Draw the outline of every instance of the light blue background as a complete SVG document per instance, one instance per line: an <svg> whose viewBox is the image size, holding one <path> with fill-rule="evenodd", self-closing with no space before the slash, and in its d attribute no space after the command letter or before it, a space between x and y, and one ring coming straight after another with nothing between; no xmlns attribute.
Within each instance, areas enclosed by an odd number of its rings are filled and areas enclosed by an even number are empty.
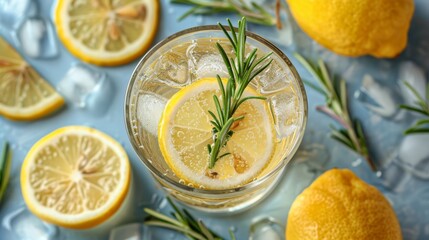
<svg viewBox="0 0 429 240"><path fill-rule="evenodd" d="M194 212L197 217L203 218L208 225L224 236L229 227L234 226L239 239L247 239L252 219L271 215L285 224L290 205L297 194L325 169L329 169L333 167L350 168L362 178L382 190L392 203L399 218L405 239L429 239L429 187L428 182L409 175L405 182L406 190L398 193L388 190L368 167L365 162L359 164L359 157L346 149L329 138L329 125L332 121L314 110L315 106L325 103L323 97L311 89L307 89L310 110L308 126L302 150L325 146L325 150L319 152L307 162L295 162L273 194L260 205L244 213L232 216L209 216L198 212ZM9 141L13 149L13 159L10 183L5 197L0 205L0 219L23 204L19 181L20 167L29 148L41 137L59 127L70 125L87 125L98 129L112 136L122 144L129 155L132 166L136 191L134 196L135 204L134 214L127 217L123 222L142 222L144 217L142 206L159 207L150 202L154 194L163 195L156 186L148 171L136 156L128 140L125 128L123 113L124 97L129 78L138 60L124 66L108 68L93 67L106 73L116 89L111 106L105 115L99 116L68 106L53 116L34 122L12 122L0 117L0 142ZM358 69L348 79L350 96L359 86L363 73L370 73L385 85L397 90L397 65L404 60L411 60L427 70L429 69L429 2L422 0L416 2L417 6L411 27L409 45L400 57L392 60L382 60L366 57L355 59L340 57L314 44L304 35L298 31L310 45L306 47L282 44L281 37L275 42L291 59L303 79L314 80L297 62L292 56L293 51L298 50L313 56L317 55L324 58L337 74L347 75L347 71L342 71L354 63ZM369 137L374 157L379 165L384 165L397 148L402 136L402 131L414 120L409 115L402 121L386 120L374 115L355 100L351 105L352 110L362 121ZM160 25L154 44L180 30L197 25L214 24L219 21L223 22L226 17L232 18L233 22L238 18L234 15L224 14L204 17L192 16L180 22L176 21L178 17L190 7L169 4L168 0L162 0L161 7ZM57 84L71 65L79 61L74 57L57 40L60 50L59 58L47 60L35 60L24 56L32 66L40 72L53 85ZM277 37L275 28L250 25L250 30L272 39ZM50 15L54 1L38 0L40 11L45 18ZM15 235L0 226L0 239L16 239ZM62 228L57 237L61 239L75 239L73 233ZM8 41L12 40L8 34L0 32ZM162 208L166 213L168 208ZM300 156L305 152L301 151Z"/></svg>

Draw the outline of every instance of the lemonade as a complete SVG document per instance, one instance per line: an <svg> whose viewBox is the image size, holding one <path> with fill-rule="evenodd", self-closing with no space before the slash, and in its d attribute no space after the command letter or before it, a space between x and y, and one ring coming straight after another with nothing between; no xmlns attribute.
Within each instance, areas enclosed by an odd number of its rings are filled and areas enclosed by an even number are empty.
<svg viewBox="0 0 429 240"><path fill-rule="evenodd" d="M217 74L226 81L228 71L215 44L219 42L229 56L234 57L232 47L217 26L206 26L186 30L168 38L156 46L142 59L134 72L127 91L125 111L127 128L132 144L140 158L160 184L175 198L194 207L207 211L231 211L240 210L250 206L262 199L275 185L279 177L297 149L301 141L306 122L307 106L305 91L297 73L285 55L273 45L255 34L247 33L246 54L257 47L259 57L269 52L273 52L271 65L254 79L246 89L242 95L264 96L265 100L253 99L244 103L237 109L235 116L245 116L231 127L234 133L226 145L220 150L221 155L226 152L230 154L218 160L212 169L208 167L208 158L207 145L213 142L211 119L208 110L214 111L213 93L220 97L220 91L215 78Z"/></svg>

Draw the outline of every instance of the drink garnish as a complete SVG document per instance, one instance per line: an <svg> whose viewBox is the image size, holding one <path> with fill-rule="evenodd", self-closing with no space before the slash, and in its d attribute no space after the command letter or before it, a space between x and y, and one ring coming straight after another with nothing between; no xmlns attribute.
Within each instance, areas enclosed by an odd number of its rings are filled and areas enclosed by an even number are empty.
<svg viewBox="0 0 429 240"><path fill-rule="evenodd" d="M258 49L253 49L247 57L245 52L246 44L246 19L244 16L238 23L238 33L236 33L231 21L227 19L231 33L230 35L227 30L222 24L218 23L219 26L225 34L231 44L235 54L235 59L229 58L224 49L219 43L215 43L227 68L229 77L225 86L218 74L217 80L221 93L221 97L222 103L215 94L213 98L216 108L216 115L213 111L208 111L213 119L210 121L213 126L212 132L213 134L213 143L207 146L210 157L208 169L212 169L215 165L216 161L230 153L225 153L219 156L220 151L226 144L233 134L232 125L246 116L242 115L237 117L233 116L236 111L241 104L248 100L253 99L265 100L267 98L260 96L252 96L242 97L243 92L248 85L256 76L267 68L271 63L273 59L267 60L272 53L269 53L259 59L256 53Z"/></svg>

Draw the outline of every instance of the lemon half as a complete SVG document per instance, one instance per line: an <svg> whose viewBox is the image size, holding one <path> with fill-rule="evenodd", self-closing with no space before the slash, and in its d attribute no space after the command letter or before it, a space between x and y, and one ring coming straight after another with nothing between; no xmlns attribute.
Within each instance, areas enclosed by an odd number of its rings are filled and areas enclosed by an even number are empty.
<svg viewBox="0 0 429 240"><path fill-rule="evenodd" d="M127 155L121 145L113 139L100 131L91 128L78 126L69 126L54 131L41 139L31 148L24 161L21 171L21 188L24 199L30 211L45 221L64 227L79 229L90 228L103 222L113 215L119 208L127 195L130 183L130 167Z"/></svg>
<svg viewBox="0 0 429 240"><path fill-rule="evenodd" d="M191 186L209 189L225 189L235 187L252 181L268 164L274 151L275 141L274 127L266 102L261 100L250 100L242 104L237 110L234 117L243 116L245 117L232 127L234 134L221 151L219 156L227 151L231 154L218 160L213 169L208 169L209 156L207 146L212 143L212 126L210 122L212 118L209 114L208 110L216 112L213 98L214 94L220 95L219 87L215 78L203 78L183 88L172 97L167 104L160 121L158 138L161 151L164 159L177 176ZM256 91L247 87L243 96L259 95Z"/></svg>

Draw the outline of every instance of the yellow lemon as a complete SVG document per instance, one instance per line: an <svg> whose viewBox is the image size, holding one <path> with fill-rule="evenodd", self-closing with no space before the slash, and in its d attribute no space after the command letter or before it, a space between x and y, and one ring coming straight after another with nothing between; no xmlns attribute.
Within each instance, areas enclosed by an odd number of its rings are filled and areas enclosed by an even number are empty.
<svg viewBox="0 0 429 240"><path fill-rule="evenodd" d="M127 155L121 145L113 139L100 131L91 128L79 126L70 126L56 130L42 138L31 148L24 161L21 171L21 188L24 199L30 211L45 221L64 227L79 229L90 228L103 222L113 215L119 208L127 195L130 183L130 166Z"/></svg>
<svg viewBox="0 0 429 240"><path fill-rule="evenodd" d="M91 63L104 66L114 66L128 63L143 54L149 47L157 31L159 14L159 4L158 0L119 0L115 1L99 0L83 0L79 1L71 0L59 0L55 12L55 25L60 39L69 51L81 60Z"/></svg>
<svg viewBox="0 0 429 240"><path fill-rule="evenodd" d="M13 120L34 120L46 116L60 108L64 103L64 99L50 86L48 82L41 77L4 39L0 37L0 115Z"/></svg>
<svg viewBox="0 0 429 240"><path fill-rule="evenodd" d="M360 179L349 170L332 169L326 172L320 176L306 189L298 196L292 205L289 214L287 222L286 237L287 240L337 240L342 239L365 240L371 239L384 240L402 240L400 227L398 221L392 208L389 203L379 191L374 187L369 185Z"/></svg>
<svg viewBox="0 0 429 240"><path fill-rule="evenodd" d="M267 104L261 100L250 100L242 104L235 113L235 117L244 116L244 118L232 126L234 133L220 153L220 156L227 151L232 154L220 158L212 169L208 169L209 157L207 145L212 143L212 127L208 110L216 112L213 98L214 94L220 95L219 87L215 78L203 78L183 88L171 97L165 108L159 124L158 140L163 157L175 174L189 185L211 189L226 189L250 182L254 178L266 167L272 156L275 144L275 137L273 125ZM247 87L243 96L254 95L259 95L257 92Z"/></svg>
<svg viewBox="0 0 429 240"><path fill-rule="evenodd" d="M397 56L406 47L407 41L407 35L414 9L414 4L413 0L380 0L376 1L368 0L356 0L352 1L336 0L286 0L295 19L298 24L309 36L322 45L335 52L343 55L352 56L370 55L381 58L386 57L388 58Z"/></svg>

